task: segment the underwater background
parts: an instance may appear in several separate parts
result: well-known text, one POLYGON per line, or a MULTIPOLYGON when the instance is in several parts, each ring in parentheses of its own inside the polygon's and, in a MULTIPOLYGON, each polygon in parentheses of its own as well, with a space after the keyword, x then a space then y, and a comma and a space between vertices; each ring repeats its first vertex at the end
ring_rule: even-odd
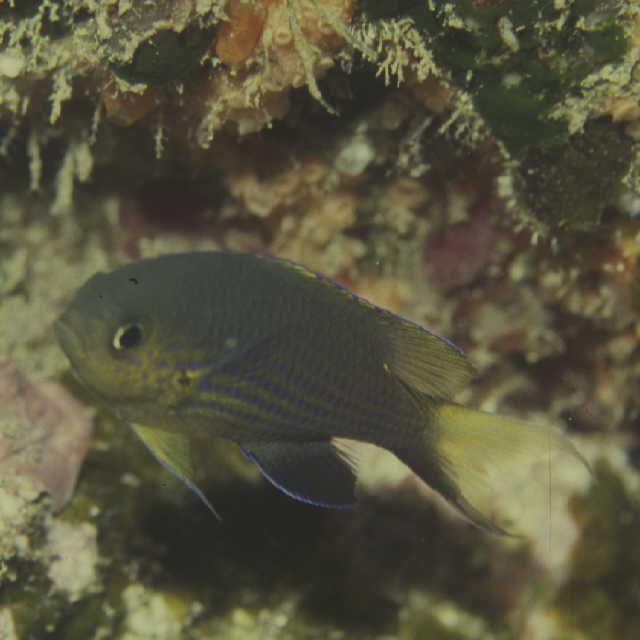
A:
POLYGON ((0 0, 0 639, 137 640, 633 640, 640 637, 640 394, 640 286, 640 3, 630 0, 289 0, 0 0), (229 441, 217 441, 201 452, 209 470, 202 488, 223 519, 219 523, 196 497, 152 459, 126 426, 95 405, 73 378, 51 328, 73 293, 90 276, 141 257, 206 249, 265 253, 295 260, 452 340, 469 354, 478 376, 456 399, 468 406, 561 427, 593 468, 590 476, 559 464, 547 469, 552 487, 543 497, 506 483, 495 504, 517 536, 491 536, 453 514, 393 457, 374 450, 361 464, 360 499, 353 509, 332 511, 294 502, 271 487, 229 441))

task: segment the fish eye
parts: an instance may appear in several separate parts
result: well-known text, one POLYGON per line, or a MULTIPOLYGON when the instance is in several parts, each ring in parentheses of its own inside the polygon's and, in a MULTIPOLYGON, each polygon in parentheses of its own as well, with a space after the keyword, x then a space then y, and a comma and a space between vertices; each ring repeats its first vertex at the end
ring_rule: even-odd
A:
POLYGON ((144 334, 142 325, 138 323, 131 323, 120 326, 115 332, 112 343, 114 348, 119 351, 136 347, 141 343, 144 334))

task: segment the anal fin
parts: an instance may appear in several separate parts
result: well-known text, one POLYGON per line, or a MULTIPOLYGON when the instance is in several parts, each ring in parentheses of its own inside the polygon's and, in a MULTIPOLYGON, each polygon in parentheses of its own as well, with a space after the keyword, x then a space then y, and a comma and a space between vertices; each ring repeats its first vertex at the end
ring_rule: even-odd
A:
POLYGON ((294 499, 319 506, 334 508, 343 508, 351 506, 354 501, 356 477, 350 462, 329 442, 266 442, 243 444, 242 450, 246 457, 257 465, 263 475, 277 488, 294 499))

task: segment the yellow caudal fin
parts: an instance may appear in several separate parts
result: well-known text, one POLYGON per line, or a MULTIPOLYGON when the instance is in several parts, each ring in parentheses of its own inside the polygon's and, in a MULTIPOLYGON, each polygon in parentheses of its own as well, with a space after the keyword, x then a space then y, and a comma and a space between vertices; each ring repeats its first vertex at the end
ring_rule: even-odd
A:
POLYGON ((454 404, 442 404, 436 409, 434 429, 427 432, 427 449, 433 449, 441 475, 441 487, 434 487, 476 524, 493 532, 504 533, 519 530, 517 519, 529 510, 535 509, 543 515, 549 513, 551 497, 554 465, 574 464, 578 470, 589 469, 587 464, 566 437, 551 427, 528 424, 496 415, 465 408, 454 404))

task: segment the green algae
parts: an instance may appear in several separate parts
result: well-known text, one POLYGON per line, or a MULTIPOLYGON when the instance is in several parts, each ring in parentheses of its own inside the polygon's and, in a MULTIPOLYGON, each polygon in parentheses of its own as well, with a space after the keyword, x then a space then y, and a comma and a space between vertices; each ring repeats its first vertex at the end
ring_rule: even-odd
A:
POLYGON ((131 60, 125 63, 113 62, 111 67, 118 76, 131 83, 141 83, 150 86, 159 86, 172 81, 180 76, 188 69, 196 64, 205 53, 215 33, 215 28, 202 28, 198 26, 191 26, 179 33, 171 29, 162 29, 140 43, 136 49, 131 60))
POLYGON ((103 596, 94 596, 82 599, 71 604, 63 594, 48 594, 48 584, 44 581, 38 585, 34 585, 21 595, 21 601, 10 604, 19 636, 22 640, 37 640, 41 638, 56 637, 68 640, 89 640, 96 637, 96 632, 100 627, 107 629, 109 617, 104 608, 103 596))
POLYGON ((630 495, 623 482, 607 464, 601 462, 595 469, 595 481, 587 494, 575 499, 573 511, 582 531, 574 549, 571 569, 568 579, 560 589, 555 599, 554 608, 560 621, 568 630, 581 632, 585 638, 597 638, 601 640, 634 640, 640 627, 640 556, 637 552, 637 545, 640 538, 640 513, 637 496, 630 495))
MULTIPOLYGON (((82 615, 89 603, 85 597, 75 602, 70 602, 66 594, 51 590, 51 581, 47 574, 47 565, 38 554, 38 550, 43 548, 46 533, 44 524, 40 523, 29 534, 33 552, 30 557, 17 557, 10 562, 14 576, 12 581, 3 583, 0 589, 0 607, 7 607, 11 610, 19 637, 25 640, 34 640, 46 637, 54 631, 59 632, 59 636, 68 640, 87 640, 94 635, 85 632, 89 629, 95 629, 100 617, 92 614, 88 616, 82 615), (84 632, 74 634, 72 630, 81 626, 84 632)), ((95 597, 91 602, 97 602, 95 597)))
POLYGON ((391 18, 409 17, 414 20, 415 24, 420 27, 426 27, 429 21, 430 13, 425 7, 426 3, 424 0, 359 0, 358 4, 361 10, 368 20, 393 19, 391 18))
POLYGON ((566 143, 532 146, 523 153, 518 172, 517 188, 521 194, 521 199, 540 221, 555 231, 591 231, 599 225, 604 209, 613 202, 632 158, 632 146, 619 127, 605 120, 588 123, 583 131, 570 137, 566 143))
POLYGON ((397 634, 397 640, 414 640, 418 639, 441 640, 514 640, 515 634, 495 624, 488 623, 486 619, 465 609, 453 600, 443 598, 435 593, 416 591, 412 591, 407 595, 406 602, 400 614, 400 622, 397 634))
POLYGON ((439 64, 451 71, 455 79, 471 93, 476 107, 495 135, 499 137, 510 152, 517 153, 529 144, 558 139, 567 131, 563 123, 549 119, 551 109, 580 84, 583 79, 606 62, 620 61, 628 48, 622 26, 608 21, 588 32, 577 28, 578 21, 593 11, 591 6, 572 5, 565 17, 548 2, 525 0, 478 8, 471 1, 452 3, 463 25, 474 25, 463 30, 464 36, 453 32, 447 21, 451 19, 442 11, 439 16, 441 30, 434 40, 434 53, 439 64), (497 26, 500 20, 507 20, 515 39, 512 50, 499 36, 497 26), (565 21, 561 27, 555 26, 561 18, 565 21))
POLYGON ((631 163, 631 145, 619 126, 603 121, 589 124, 577 133, 568 111, 560 118, 557 111, 570 97, 581 94, 583 81, 589 76, 601 72, 605 65, 622 63, 630 47, 618 4, 581 0, 565 3, 553 3, 540 0, 517 0, 508 3, 461 0, 445 3, 421 3, 398 0, 378 3, 361 1, 360 6, 370 20, 412 19, 433 56, 439 71, 470 95, 475 114, 482 118, 510 161, 517 205, 534 216, 525 221, 539 231, 554 232, 592 231, 598 228, 604 210, 615 201, 621 182, 631 163))
POLYGON ((482 3, 466 0, 432 4, 396 1, 383 3, 361 2, 362 10, 369 19, 411 17, 420 30, 439 67, 471 95, 475 106, 492 131, 511 153, 518 153, 531 144, 549 141, 559 141, 568 135, 566 123, 550 118, 552 109, 573 91, 578 89, 582 80, 605 64, 621 61, 627 51, 629 43, 613 6, 601 6, 593 0, 582 0, 558 8, 546 0, 515 0, 511 2, 482 3), (596 9, 604 15, 594 17, 596 9))

